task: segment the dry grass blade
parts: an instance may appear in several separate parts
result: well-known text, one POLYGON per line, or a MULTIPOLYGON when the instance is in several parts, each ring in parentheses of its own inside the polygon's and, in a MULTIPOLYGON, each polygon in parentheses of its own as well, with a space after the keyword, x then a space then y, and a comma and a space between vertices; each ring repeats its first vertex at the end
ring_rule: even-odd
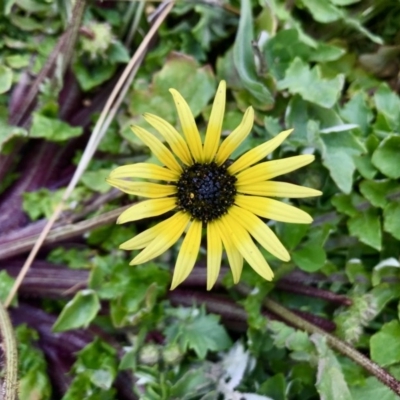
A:
POLYGON ((8 307, 16 293, 44 241, 50 230, 62 211, 67 200, 82 176, 98 146, 119 106, 139 65, 145 54, 149 43, 156 33, 159 27, 173 7, 174 3, 169 1, 160 5, 163 9, 159 15, 128 64, 110 95, 98 121, 97 122, 77 168, 66 190, 62 199, 39 236, 20 272, 4 304, 8 307))

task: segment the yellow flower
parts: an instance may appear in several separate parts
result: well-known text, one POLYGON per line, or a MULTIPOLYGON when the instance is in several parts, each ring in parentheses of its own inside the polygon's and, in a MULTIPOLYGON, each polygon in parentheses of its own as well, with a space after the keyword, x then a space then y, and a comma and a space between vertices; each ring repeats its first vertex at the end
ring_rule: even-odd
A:
POLYGON ((186 230, 176 263, 171 288, 175 288, 186 279, 192 270, 198 255, 203 229, 207 230, 207 291, 213 287, 219 274, 223 249, 225 248, 235 284, 239 281, 244 258, 258 274, 267 280, 272 280, 274 274, 253 239, 273 255, 284 261, 289 261, 290 255, 273 232, 261 218, 292 223, 312 223, 312 218, 302 210, 270 198, 275 197, 301 198, 321 195, 320 191, 283 182, 271 181, 274 177, 293 171, 314 161, 314 155, 301 155, 278 160, 259 162, 279 146, 293 130, 283 131, 274 138, 250 150, 232 162, 229 158, 233 152, 248 135, 253 127, 254 112, 251 106, 247 109, 239 126, 219 144, 225 107, 226 83, 221 81, 214 101, 208 126, 203 144, 193 116, 187 103, 176 90, 170 89, 176 106, 184 137, 168 122, 152 114, 144 114, 145 120, 158 131, 168 144, 169 148, 148 131, 138 126, 133 126, 132 130, 151 150, 163 166, 147 163, 140 163, 118 167, 112 171, 108 179, 109 184, 129 194, 151 198, 132 206, 121 214, 116 223, 123 223, 161 215, 172 211, 173 215, 122 244, 120 248, 128 250, 144 249, 132 260, 131 265, 142 264, 160 255, 176 243, 186 230), (156 182, 137 181, 133 178, 148 179, 156 182))

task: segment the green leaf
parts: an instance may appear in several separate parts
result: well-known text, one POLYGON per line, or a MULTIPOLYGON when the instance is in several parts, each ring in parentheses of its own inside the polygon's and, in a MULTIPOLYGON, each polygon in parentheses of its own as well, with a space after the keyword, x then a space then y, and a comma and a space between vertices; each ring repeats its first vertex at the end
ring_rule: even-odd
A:
POLYGON ((338 6, 345 6, 354 4, 359 2, 362 0, 330 0, 331 3, 338 6))
MULTIPOLYGON (((149 263, 132 268, 126 261, 119 256, 115 256, 111 255, 100 257, 96 257, 93 263, 94 265, 89 280, 89 287, 94 290, 102 300, 110 300, 110 314, 112 322, 116 327, 130 326, 137 324, 150 315, 154 315, 158 297, 165 294, 166 288, 170 281, 170 275, 168 271, 153 263, 149 263), (132 292, 132 287, 136 288, 132 292)), ((91 239, 91 242, 97 242, 103 236, 101 235, 95 240, 91 239)), ((108 233, 105 230, 103 234, 108 233)))
POLYGON ((322 157, 323 159, 323 163, 328 169, 332 178, 340 189, 345 193, 350 193, 353 181, 353 175, 355 168, 354 158, 366 151, 364 147, 351 131, 346 131, 320 135, 323 151, 322 157))
POLYGON ((400 241, 400 202, 391 202, 385 207, 384 212, 384 230, 389 233, 394 237, 400 241))
POLYGON ((378 117, 381 116, 387 123, 390 129, 395 130, 399 130, 400 114, 400 99, 396 94, 386 83, 382 83, 375 92, 374 97, 375 104, 378 112, 378 117))
POLYGON ((358 92, 348 101, 342 109, 340 113, 343 118, 348 122, 357 124, 359 126, 361 131, 365 134, 367 133, 370 127, 370 123, 373 118, 373 114, 370 108, 367 103, 367 98, 364 92, 358 92))
POLYGON ((185 352, 188 348, 194 350, 199 358, 204 359, 208 351, 220 351, 226 349, 231 345, 231 341, 224 328, 219 322, 219 316, 210 314, 206 315, 205 310, 201 309, 200 313, 195 314, 193 313, 186 318, 180 321, 177 321, 166 328, 165 333, 169 341, 178 341, 185 352))
POLYGON ((374 267, 372 275, 372 282, 373 286, 379 285, 382 282, 398 282, 400 277, 400 263, 397 259, 393 257, 389 257, 382 260, 376 265, 374 267))
POLYGON ((351 392, 354 400, 398 400, 399 397, 388 387, 382 383, 375 377, 368 377, 365 381, 363 385, 358 385, 351 388, 351 392))
POLYGON ((377 207, 384 208, 388 202, 387 197, 390 193, 394 191, 398 186, 396 182, 391 180, 387 180, 371 181, 362 181, 360 185, 360 190, 363 195, 373 206, 377 207))
POLYGON ((324 23, 328 23, 336 21, 343 17, 343 13, 336 7, 327 0, 323 1, 317 0, 302 0, 303 3, 307 8, 313 17, 316 21, 324 23))
POLYGON ((44 355, 39 349, 36 342, 37 342, 38 336, 37 332, 29 328, 25 325, 19 325, 15 330, 18 347, 18 371, 19 377, 18 398, 21 400, 31 400, 35 399, 46 400, 50 400, 52 390, 51 383, 48 374, 48 366, 44 355))
POLYGON ((73 66, 73 69, 80 86, 84 92, 88 91, 105 82, 111 78, 114 74, 118 65, 105 62, 101 62, 93 63, 89 66, 84 64, 82 61, 78 60, 73 66))
POLYGON ((258 331, 262 332, 265 325, 265 316, 261 313, 262 305, 262 301, 272 289, 272 286, 267 283, 262 286, 262 288, 258 288, 256 294, 255 292, 252 296, 248 296, 240 302, 246 312, 247 316, 247 323, 249 328, 256 332, 258 331))
POLYGON ((29 66, 30 62, 31 59, 29 54, 17 54, 6 57, 6 63, 13 69, 19 69, 24 68, 29 66))
POLYGON ((95 245, 95 247, 99 247, 106 251, 108 254, 113 252, 122 243, 132 238, 136 233, 135 229, 132 227, 124 227, 117 225, 111 224, 113 225, 104 225, 91 231, 87 238, 87 243, 90 245, 95 245))
POLYGON ((309 230, 309 226, 305 224, 293 224, 279 223, 279 221, 276 225, 278 236, 287 249, 291 250, 295 248, 301 241, 305 236, 309 230))
POLYGON ((351 236, 356 236, 360 241, 380 251, 382 247, 382 238, 381 229, 380 218, 376 209, 370 208, 367 210, 359 213, 348 220, 348 225, 351 236))
POLYGON ((128 63, 130 59, 129 53, 125 46, 119 41, 114 41, 109 47, 107 52, 107 56, 108 60, 114 63, 128 63))
MULTIPOLYGON (((145 320, 147 316, 151 315, 155 307, 158 294, 159 296, 160 289, 154 281, 146 287, 142 284, 135 286, 135 295, 133 295, 125 289, 124 291, 113 296, 113 298, 110 303, 110 313, 112 322, 115 327, 119 327, 136 325, 145 320)), ((105 297, 103 291, 103 297, 105 297)))
POLYGON ((23 200, 22 207, 24 211, 28 214, 30 219, 34 221, 43 215, 49 218, 53 212, 56 205, 58 204, 62 197, 62 191, 53 192, 45 188, 43 188, 33 192, 27 192, 22 194, 23 200))
POLYGON ((261 83, 257 73, 254 61, 254 56, 251 44, 253 40, 253 27, 252 12, 250 0, 241 0, 241 8, 239 25, 233 50, 233 54, 234 64, 244 86, 250 93, 262 103, 264 103, 267 109, 271 107, 274 103, 274 98, 266 86, 261 83))
POLYGON ((74 269, 86 269, 90 268, 91 264, 91 258, 93 255, 93 251, 89 248, 74 248, 66 249, 63 247, 57 247, 48 254, 47 260, 55 264, 68 265, 69 268, 74 269))
POLYGON ((365 285, 370 286, 369 284, 370 278, 370 274, 367 272, 365 267, 361 261, 361 260, 352 258, 354 259, 347 260, 345 268, 346 274, 346 275, 350 282, 353 284, 357 282, 361 281, 365 282, 365 285))
POLYGON ((269 396, 271 399, 278 400, 287 400, 286 392, 287 394, 287 386, 284 374, 282 373, 278 373, 270 378, 263 382, 258 391, 258 393, 269 396))
POLYGON ((212 387, 213 382, 212 378, 207 370, 206 364, 205 366, 187 371, 171 388, 170 398, 182 399, 191 398, 193 397, 187 395, 196 393, 199 394, 204 392, 208 387, 212 387))
MULTIPOLYGON (((370 307, 366 310, 367 314, 372 315, 371 319, 380 313, 385 307, 389 302, 400 297, 400 293, 399 288, 400 288, 400 284, 390 284, 386 282, 385 283, 381 283, 374 287, 369 293, 371 297, 372 301, 370 307)), ((398 281, 399 276, 396 274, 395 280, 398 281)), ((378 280, 375 274, 374 280, 378 280)), ((377 282, 373 282, 374 285, 377 282)))
POLYGON ((112 400, 116 398, 115 390, 112 386, 117 374, 117 359, 116 350, 108 344, 96 338, 93 342, 88 345, 78 353, 78 357, 72 368, 71 374, 74 378, 71 384, 69 385, 68 390, 62 399, 67 400, 85 399, 92 400, 112 400))
POLYGON ((400 135, 391 135, 386 138, 380 143, 378 147, 375 151, 372 156, 372 162, 375 167, 381 172, 388 177, 395 179, 400 178, 399 158, 400 150, 400 135))
POLYGON ((198 23, 194 26, 190 26, 190 32, 195 39, 195 43, 200 45, 202 50, 209 51, 212 47, 213 43, 228 36, 231 25, 237 21, 234 22, 228 12, 222 8, 216 7, 209 7, 208 5, 197 3, 194 8, 198 16, 198 23))
POLYGON ((81 178, 82 183, 87 187, 92 190, 96 192, 105 193, 111 189, 110 185, 106 181, 106 179, 110 173, 110 169, 99 169, 95 171, 85 171, 81 178))
POLYGON ((14 4, 17 0, 5 0, 3 3, 4 11, 4 15, 9 15, 14 4))
MULTIPOLYGON (((336 333, 347 342, 351 344, 359 343, 361 335, 363 334, 364 327, 369 325, 370 321, 379 313, 378 302, 380 306, 384 302, 393 298, 393 291, 385 284, 374 288, 371 292, 363 294, 357 293, 352 295, 352 305, 344 309, 337 313, 334 319, 336 326, 336 333)), ((362 282, 365 288, 368 284, 368 277, 365 273, 365 270, 360 268, 360 264, 353 263, 348 263, 347 274, 352 281, 357 283, 362 282)), ((358 290, 361 292, 359 285, 358 290)))
MULTIPOLYGON (((36 191, 23 193, 23 201, 22 206, 23 210, 27 213, 32 220, 37 220, 39 217, 44 216, 48 218, 51 216, 57 204, 58 204, 62 197, 65 189, 64 188, 54 191, 44 188, 42 188, 36 191)), ((81 187, 76 188, 70 196, 70 201, 78 202, 78 203, 83 201, 87 192, 81 187)))
POLYGON ((318 368, 316 386, 321 399, 328 400, 352 400, 352 396, 343 375, 341 366, 332 350, 330 350, 326 343, 326 339, 324 336, 317 334, 312 334, 311 339, 315 346, 318 354, 318 368))
POLYGON ((10 89, 12 85, 13 75, 12 69, 6 66, 2 65, 0 65, 0 94, 7 92, 10 89))
MULTIPOLYGON (((4 270, 0 271, 0 301, 4 302, 8 296, 14 284, 15 280, 4 270)), ((17 304, 16 296, 13 301, 13 305, 16 306, 17 304)))
POLYGON ((7 121, 8 119, 8 110, 4 107, 0 106, 0 153, 5 148, 8 142, 11 142, 12 139, 18 137, 24 137, 28 135, 26 129, 15 126, 9 125, 7 121))
POLYGON ((359 212, 357 209, 357 205, 361 203, 362 199, 361 197, 355 194, 347 195, 341 194, 337 194, 330 200, 339 213, 345 214, 351 217, 356 216, 359 212))
POLYGON ((79 328, 88 326, 96 316, 101 307, 97 293, 90 289, 86 289, 78 292, 71 301, 69 301, 63 309, 53 327, 53 332, 59 332, 71 329, 79 328))
POLYGON ((285 117, 285 125, 293 128, 294 132, 290 135, 289 140, 294 142, 298 145, 307 145, 309 141, 310 132, 319 132, 319 125, 314 121, 309 121, 308 106, 311 103, 304 101, 300 95, 294 95, 290 100, 288 105, 287 110, 285 117))
POLYGON ((167 120, 174 125, 177 120, 177 114, 172 97, 168 90, 169 88, 173 88, 177 89, 187 102, 195 118, 201 113, 215 94, 215 78, 210 67, 199 67, 198 63, 191 57, 174 53, 168 59, 161 70, 155 74, 151 86, 148 82, 138 81, 136 86, 130 97, 130 113, 135 116, 149 112, 167 120))
POLYGON ((35 112, 33 115, 33 119, 31 128, 30 133, 30 137, 35 138, 44 138, 48 140, 55 141, 64 141, 71 138, 81 135, 83 131, 81 127, 73 127, 66 123, 58 119, 52 118, 47 117, 39 113, 35 112))
POLYGON ((366 179, 373 179, 377 173, 377 169, 373 166, 370 156, 366 154, 363 154, 353 160, 357 169, 361 176, 366 179))
POLYGON ((314 272, 320 269, 324 264, 326 260, 326 253, 317 240, 308 241, 308 242, 298 250, 292 253, 293 260, 295 264, 305 271, 310 272, 314 272))
POLYGON ((382 366, 388 366, 400 362, 400 343, 399 339, 400 335, 400 323, 395 320, 390 322, 383 325, 380 331, 371 336, 370 343, 371 359, 377 363, 382 366))
POLYGON ((320 67, 316 65, 311 71, 307 64, 297 57, 286 71, 285 78, 278 83, 278 89, 288 89, 291 94, 299 94, 306 100, 326 108, 332 108, 338 99, 344 84, 344 75, 340 74, 332 79, 323 79, 320 67))
POLYGON ((267 42, 264 52, 266 62, 272 73, 276 79, 283 79, 285 71, 293 60, 297 57, 307 61, 309 58, 312 50, 310 46, 306 45, 299 37, 298 29, 286 29, 278 32, 267 42))
POLYGON ((12 24, 16 26, 23 31, 31 32, 34 33, 31 31, 41 31, 43 30, 43 26, 40 22, 35 19, 30 17, 30 16, 18 14, 16 13, 10 13, 9 17, 12 22, 12 24))
POLYGON ((311 353, 312 349, 312 344, 308 335, 306 332, 293 328, 279 321, 269 321, 267 327, 271 334, 275 346, 279 348, 286 348, 293 352, 298 352, 311 353))
POLYGON ((321 62, 326 63, 324 62, 334 61, 338 59, 343 56, 346 52, 345 49, 330 44, 324 43, 318 43, 318 46, 311 55, 310 58, 311 61, 321 62))

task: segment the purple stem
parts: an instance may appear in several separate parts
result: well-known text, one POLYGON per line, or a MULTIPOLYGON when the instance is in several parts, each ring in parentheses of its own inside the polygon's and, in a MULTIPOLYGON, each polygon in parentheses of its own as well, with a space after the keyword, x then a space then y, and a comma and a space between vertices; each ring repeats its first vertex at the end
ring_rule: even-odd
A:
MULTIPOLYGON (((64 266, 56 265, 46 261, 40 260, 35 260, 21 285, 20 293, 27 296, 48 297, 53 297, 57 298, 64 297, 71 297, 78 291, 87 287, 87 282, 89 275, 89 271, 85 270, 74 270, 64 266)), ((11 276, 16 277, 18 274, 25 259, 13 259, 3 263, 3 267, 11 276)))
POLYGON ((39 339, 39 345, 45 355, 48 366, 48 372, 53 385, 57 391, 62 396, 67 391, 72 380, 69 373, 74 361, 74 357, 66 357, 65 354, 60 354, 60 352, 55 348, 51 345, 47 344, 45 340, 39 339))
MULTIPOLYGON (((15 229, 0 236, 0 259, 3 259, 18 255, 27 251, 32 247, 34 242, 46 223, 46 220, 42 219, 31 223, 23 227, 15 229), (30 238, 34 241, 26 248, 10 251, 11 247, 17 242, 27 240, 30 238)), ((113 189, 111 191, 105 194, 94 194, 92 198, 83 205, 83 209, 78 212, 67 211, 63 212, 58 222, 56 222, 51 232, 54 232, 58 228, 62 229, 64 226, 68 231, 68 225, 85 218, 90 213, 94 211, 98 211, 107 203, 119 197, 121 192, 113 189)), ((81 236, 85 232, 76 232, 74 231, 67 235, 69 239, 81 236)), ((117 217, 112 220, 111 218, 104 221, 102 225, 115 221, 117 217)), ((59 240, 57 241, 65 240, 65 238, 59 240)), ((96 227, 100 226, 98 223, 96 227)))
POLYGON ((26 225, 28 222, 28 218, 22 210, 22 193, 33 191, 46 186, 51 182, 54 187, 54 180, 60 175, 61 171, 69 165, 70 161, 71 155, 76 149, 76 141, 72 140, 68 145, 61 146, 51 143, 42 141, 30 145, 31 152, 24 158, 19 172, 21 176, 19 180, 12 185, 8 190, 0 196, 0 234, 3 234, 19 227, 26 225))
MULTIPOLYGON (((244 331, 247 326, 247 313, 242 307, 226 296, 202 292, 192 291, 178 289, 168 293, 168 298, 174 306, 179 305, 187 306, 204 304, 207 310, 210 312, 220 315, 224 323, 232 324, 240 331, 244 331)), ((295 313, 306 319, 322 329, 329 331, 333 331, 336 329, 336 325, 332 322, 324 318, 305 312, 297 310, 291 310, 295 313)), ((263 313, 272 319, 283 321, 279 316, 267 311, 263 313)))
POLYGON ((286 282, 284 278, 277 282, 276 287, 281 290, 294 293, 317 298, 323 299, 333 303, 337 303, 343 305, 350 306, 352 303, 351 299, 346 296, 337 294, 333 292, 301 284, 297 282, 296 284, 287 281, 286 282))

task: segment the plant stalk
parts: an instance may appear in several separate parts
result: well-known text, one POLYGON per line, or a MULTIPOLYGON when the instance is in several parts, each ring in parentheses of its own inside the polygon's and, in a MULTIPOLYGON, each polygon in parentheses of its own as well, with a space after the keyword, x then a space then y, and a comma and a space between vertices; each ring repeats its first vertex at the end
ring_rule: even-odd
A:
POLYGON ((17 399, 18 385, 18 375, 17 371, 18 363, 17 348, 12 325, 6 309, 0 302, 0 348, 3 355, 1 358, 1 365, 2 373, 0 379, 0 383, 1 399, 8 400, 13 400, 17 399))
POLYGON ((62 74, 64 75, 68 65, 70 64, 79 32, 82 22, 87 2, 86 0, 76 0, 76 2, 72 12, 71 20, 67 29, 66 35, 66 39, 64 43, 64 48, 62 54, 63 58, 62 67, 62 74))
MULTIPOLYGON (((91 230, 115 221, 121 212, 127 209, 130 206, 125 206, 94 217, 92 218, 75 223, 63 225, 54 229, 50 230, 43 240, 43 244, 50 244, 80 236, 91 230)), ((0 246, 0 260, 15 256, 27 251, 32 248, 41 235, 37 234, 8 242, 2 243, 0 246)))

